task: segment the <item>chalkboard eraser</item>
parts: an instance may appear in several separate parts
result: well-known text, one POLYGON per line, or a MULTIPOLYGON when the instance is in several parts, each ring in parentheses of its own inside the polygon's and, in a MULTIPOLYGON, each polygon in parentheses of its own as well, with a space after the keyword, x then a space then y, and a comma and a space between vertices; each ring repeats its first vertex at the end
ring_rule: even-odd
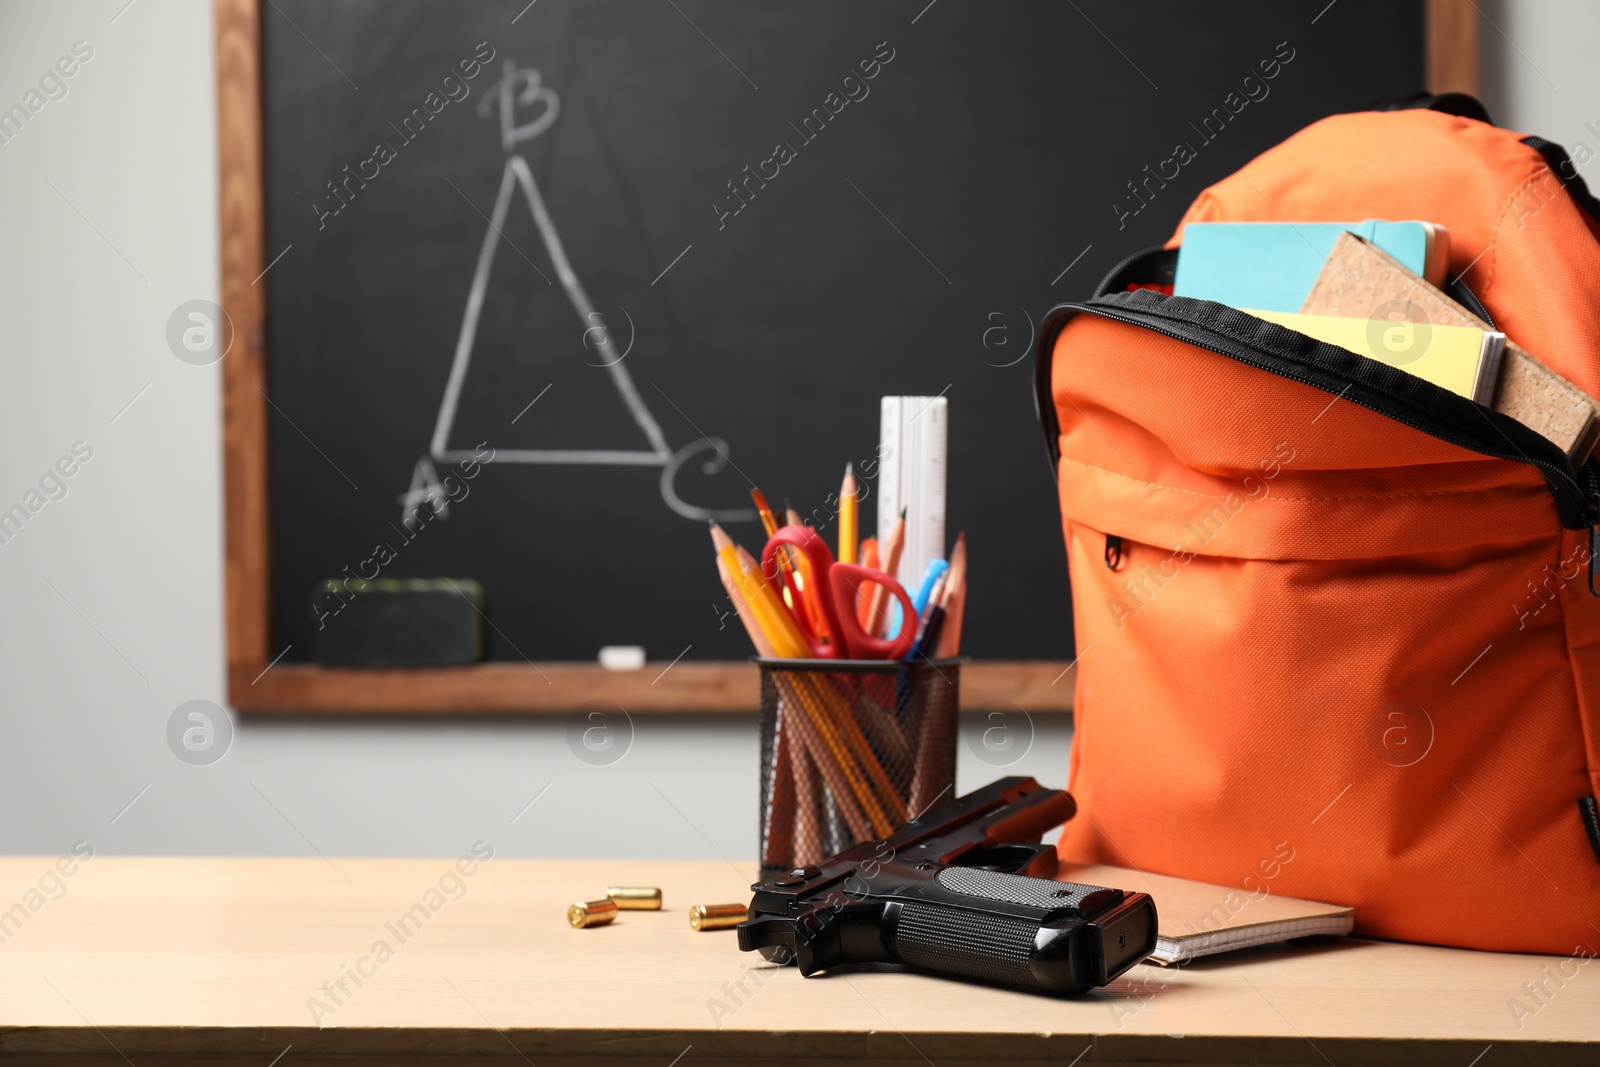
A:
POLYGON ((599 652, 599 662, 602 668, 608 670, 623 671, 640 670, 645 666, 646 656, 644 648, 640 646, 603 646, 599 652))
POLYGON ((415 668, 457 666, 478 662, 483 654, 481 615, 482 588, 470 579, 329 580, 312 590, 311 611, 314 662, 326 666, 376 668, 415 668))

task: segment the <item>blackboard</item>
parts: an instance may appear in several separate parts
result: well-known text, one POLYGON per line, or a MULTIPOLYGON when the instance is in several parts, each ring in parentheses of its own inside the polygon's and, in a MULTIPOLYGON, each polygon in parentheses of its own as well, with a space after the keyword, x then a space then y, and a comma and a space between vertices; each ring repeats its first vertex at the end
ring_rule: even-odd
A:
POLYGON ((1034 323, 1052 303, 1087 294, 1106 269, 1132 251, 1165 241, 1185 206, 1210 183, 1316 118, 1414 92, 1423 85, 1423 4, 1361 1, 1116 4, 1112 2, 623 0, 508 0, 504 3, 276 0, 259 10, 263 162, 269 646, 288 665, 311 657, 313 586, 355 572, 393 577, 471 577, 483 585, 487 658, 502 662, 592 661, 601 645, 644 645, 653 660, 738 661, 750 653, 716 581, 705 521, 711 514, 754 550, 763 539, 747 502, 751 484, 810 513, 836 492, 844 465, 874 456, 881 394, 946 395, 950 404, 949 532, 968 531, 973 573, 963 652, 979 659, 1068 661, 1073 655, 1069 590, 1054 488, 1033 406, 1027 353, 1034 323), (432 467, 436 485, 457 480, 447 513, 408 530, 401 506, 432 467))

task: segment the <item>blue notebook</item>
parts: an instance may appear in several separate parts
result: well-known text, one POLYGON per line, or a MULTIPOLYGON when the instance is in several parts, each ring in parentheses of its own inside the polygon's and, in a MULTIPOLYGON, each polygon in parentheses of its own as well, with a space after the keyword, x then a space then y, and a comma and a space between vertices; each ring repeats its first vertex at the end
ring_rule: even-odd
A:
POLYGON ((1448 233, 1442 226, 1418 221, 1396 222, 1369 220, 1363 222, 1237 223, 1188 223, 1184 229, 1174 282, 1174 295, 1214 301, 1235 307, 1299 313, 1340 233, 1350 232, 1382 250, 1412 272, 1436 285, 1442 284, 1448 253, 1448 233))

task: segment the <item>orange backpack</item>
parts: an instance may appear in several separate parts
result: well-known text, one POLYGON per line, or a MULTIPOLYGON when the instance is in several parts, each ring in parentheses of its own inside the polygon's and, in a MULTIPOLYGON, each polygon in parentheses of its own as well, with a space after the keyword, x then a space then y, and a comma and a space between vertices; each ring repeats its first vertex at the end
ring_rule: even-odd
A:
MULTIPOLYGON (((1600 937, 1600 593, 1594 592, 1600 470, 1592 459, 1577 469, 1557 446, 1515 420, 1397 370, 1215 303, 1165 295, 1184 228, 1167 244, 1119 264, 1092 299, 1053 310, 1038 349, 1038 404, 1058 479, 1078 649, 1070 787, 1079 807, 1060 844, 1063 858, 1140 868, 1234 887, 1217 905, 1242 920, 1267 892, 1352 905, 1361 935, 1497 950, 1594 955, 1600 937)), ((1600 397, 1600 208, 1561 148, 1494 127, 1472 99, 1446 96, 1398 110, 1337 115, 1315 123, 1201 194, 1182 221, 1428 220, 1449 227, 1452 293, 1569 381, 1600 397)))

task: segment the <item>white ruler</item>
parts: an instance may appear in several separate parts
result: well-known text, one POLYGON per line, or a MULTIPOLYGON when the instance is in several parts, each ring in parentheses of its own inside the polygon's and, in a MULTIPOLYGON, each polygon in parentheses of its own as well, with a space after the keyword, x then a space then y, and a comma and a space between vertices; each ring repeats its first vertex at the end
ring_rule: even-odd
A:
POLYGON ((885 396, 881 402, 877 527, 880 546, 885 542, 903 507, 907 513, 906 539, 896 577, 914 594, 930 560, 947 555, 945 528, 948 442, 948 401, 945 397, 885 396))

